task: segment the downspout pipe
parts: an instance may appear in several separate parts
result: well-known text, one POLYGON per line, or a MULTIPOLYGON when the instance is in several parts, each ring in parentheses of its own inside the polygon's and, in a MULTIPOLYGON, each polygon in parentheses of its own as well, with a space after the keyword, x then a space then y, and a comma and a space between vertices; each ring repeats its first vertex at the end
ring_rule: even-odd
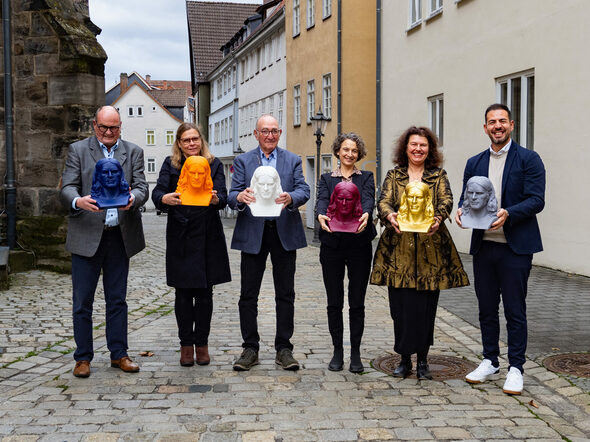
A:
POLYGON ((16 245, 16 196, 13 141, 13 109, 12 86, 11 34, 11 19, 10 0, 2 0, 3 22, 3 34, 4 44, 3 48, 4 62, 4 96, 5 118, 5 139, 6 163, 5 199, 7 218, 7 242, 10 249, 14 249, 16 245))
POLYGON ((376 175, 377 195, 380 195, 382 179, 381 168, 381 142, 382 144, 381 131, 382 126, 381 123, 381 62, 382 44, 381 37, 382 15, 382 0, 377 0, 376 19, 376 175))
POLYGON ((337 134, 342 133, 342 87, 342 20, 342 0, 338 0, 337 23, 337 134))

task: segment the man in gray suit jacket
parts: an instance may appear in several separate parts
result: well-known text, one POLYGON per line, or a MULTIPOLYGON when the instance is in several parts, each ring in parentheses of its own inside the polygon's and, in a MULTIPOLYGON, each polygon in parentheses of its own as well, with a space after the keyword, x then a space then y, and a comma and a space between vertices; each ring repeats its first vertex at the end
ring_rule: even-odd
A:
POLYGON ((129 258, 145 248, 140 208, 148 198, 148 185, 145 178, 143 150, 139 146, 119 139, 121 120, 118 110, 111 106, 104 106, 98 109, 93 124, 95 135, 70 145, 62 178, 61 201, 69 212, 69 224, 66 242, 66 250, 72 253, 73 316, 74 336, 76 344, 74 376, 87 378, 90 374, 90 362, 93 358, 92 313, 95 290, 102 269, 106 311, 106 337, 111 359, 111 366, 127 372, 138 372, 140 367, 127 356, 127 306, 126 299, 129 258), (115 158, 121 165, 130 187, 129 203, 125 208, 100 210, 90 195, 95 164, 102 158, 115 158))
POLYGON ((268 255, 270 254, 273 267, 276 309, 276 333, 274 345, 277 352, 275 362, 287 370, 298 370, 299 365, 292 355, 293 346, 290 341, 294 328, 294 279, 296 263, 296 249, 307 246, 299 209, 310 198, 310 189, 303 178, 301 160, 297 155, 277 147, 281 132, 276 119, 268 114, 258 118, 254 134, 259 144, 257 148, 237 157, 234 162, 234 171, 228 201, 231 208, 239 210, 231 245, 233 249, 241 250, 241 290, 239 303, 240 323, 244 349, 240 357, 234 364, 234 370, 242 371, 247 370, 258 363, 259 337, 257 326, 257 302, 268 255), (274 202, 284 205, 279 217, 274 218, 254 217, 248 206, 256 200, 253 189, 249 187, 253 173, 260 166, 270 166, 275 168, 279 174, 283 191, 274 202))

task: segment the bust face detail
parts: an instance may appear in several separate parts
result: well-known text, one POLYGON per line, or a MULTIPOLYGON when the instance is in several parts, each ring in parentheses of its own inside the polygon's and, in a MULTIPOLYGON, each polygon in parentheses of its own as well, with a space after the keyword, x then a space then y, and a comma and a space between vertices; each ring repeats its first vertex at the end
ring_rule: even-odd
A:
POLYGON ((102 165, 102 169, 99 175, 100 181, 103 187, 110 189, 114 189, 118 187, 120 183, 121 179, 121 173, 114 163, 107 162, 102 165))
POLYGON ((198 164, 192 164, 189 169, 190 173, 188 177, 189 177, 189 183, 192 187, 196 189, 200 189, 204 187, 206 174, 205 168, 198 164))
POLYGON ((483 187, 475 183, 471 183, 467 185, 466 196, 469 200, 471 209, 478 211, 485 208, 489 200, 490 194, 483 187))
POLYGON ((275 181, 271 176, 267 175, 262 175, 258 180, 256 187, 256 193, 260 198, 265 199, 271 199, 275 190, 276 186, 275 181))
POLYGON ((423 192, 418 188, 414 187, 409 190, 407 194, 408 207, 410 212, 414 215, 419 215, 424 211, 425 203, 425 198, 423 192))
POLYGON ((337 205, 337 209, 340 215, 346 216, 350 216, 353 210, 354 206, 354 199, 352 194, 349 190, 345 189, 339 192, 336 198, 337 205))

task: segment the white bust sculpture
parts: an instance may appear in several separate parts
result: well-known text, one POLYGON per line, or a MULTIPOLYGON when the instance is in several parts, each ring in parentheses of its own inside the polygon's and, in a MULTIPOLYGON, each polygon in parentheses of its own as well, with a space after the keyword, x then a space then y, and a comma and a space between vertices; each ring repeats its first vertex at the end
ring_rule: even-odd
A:
POLYGON ((252 215, 256 217, 277 217, 281 214, 282 204, 277 204, 275 201, 282 192, 279 175, 275 168, 268 166, 259 166, 254 172, 251 181, 250 186, 254 191, 254 195, 257 200, 249 205, 252 215))
POLYGON ((493 185, 489 178, 482 176, 474 176, 469 179, 467 183, 463 202, 461 220, 462 226, 466 228, 483 229, 489 229, 492 223, 497 220, 496 214, 498 209, 498 205, 493 185))

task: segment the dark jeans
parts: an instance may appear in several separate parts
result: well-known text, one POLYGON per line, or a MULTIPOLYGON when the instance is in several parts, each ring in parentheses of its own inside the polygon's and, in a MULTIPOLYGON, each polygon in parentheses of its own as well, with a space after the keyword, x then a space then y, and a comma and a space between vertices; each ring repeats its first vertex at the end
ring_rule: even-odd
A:
POLYGON ((175 305, 175 314, 179 332, 180 346, 203 346, 208 344, 213 307, 213 296, 212 287, 208 288, 195 288, 191 289, 183 288, 176 288, 175 305))
POLYGON ((479 318, 482 337, 483 351, 484 358, 491 360, 494 365, 498 366, 500 328, 499 323, 499 305, 501 296, 503 304, 505 317, 507 322, 508 346, 508 357, 510 366, 518 368, 523 371, 527 341, 526 299, 527 291, 527 284, 532 262, 532 255, 516 255, 507 244, 488 241, 483 241, 478 253, 474 255, 473 260, 475 283, 475 290, 479 305, 479 318))
POLYGON ((348 273, 348 294, 350 337, 351 347, 359 349, 364 329, 365 307, 364 303, 366 291, 371 269, 372 249, 370 242, 358 243, 355 238, 350 236, 355 234, 344 234, 338 248, 333 248, 322 244, 320 250, 320 259, 327 298, 327 312, 329 329, 334 347, 343 347, 343 320, 342 313, 344 302, 344 284, 345 268, 348 273))
POLYGON ((97 251, 93 257, 86 257, 74 254, 72 256, 73 316, 74 337, 77 347, 74 353, 74 359, 91 361, 93 357, 93 334, 92 317, 94 297, 99 277, 102 269, 104 294, 106 305, 106 336, 107 346, 110 351, 111 359, 119 359, 127 355, 127 310, 126 295, 129 264, 120 230, 104 231, 97 251))
POLYGON ((258 352, 260 338, 258 333, 257 320, 258 311, 257 307, 260 289, 266 265, 267 256, 270 254, 273 267, 273 277, 275 292, 276 314, 276 332, 274 346, 277 351, 284 348, 292 350, 293 346, 290 342, 294 328, 294 302, 295 298, 294 285, 294 277, 296 265, 296 251, 286 251, 282 246, 275 226, 265 225, 261 248, 258 254, 241 253, 241 290, 239 304, 240 324, 244 348, 251 348, 258 352))

